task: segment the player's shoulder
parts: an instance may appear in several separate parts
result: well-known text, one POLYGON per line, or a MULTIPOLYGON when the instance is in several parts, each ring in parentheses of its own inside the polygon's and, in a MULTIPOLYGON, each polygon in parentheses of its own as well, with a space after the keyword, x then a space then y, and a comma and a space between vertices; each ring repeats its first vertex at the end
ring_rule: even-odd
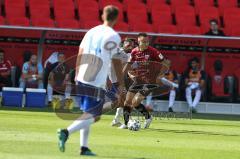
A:
POLYGON ((159 50, 151 46, 149 46, 148 49, 153 52, 159 52, 159 50))
POLYGON ((29 62, 25 62, 24 64, 23 62, 23 67, 29 67, 29 62))
POLYGON ((137 47, 135 47, 132 51, 131 53, 135 53, 139 51, 139 48, 137 47))

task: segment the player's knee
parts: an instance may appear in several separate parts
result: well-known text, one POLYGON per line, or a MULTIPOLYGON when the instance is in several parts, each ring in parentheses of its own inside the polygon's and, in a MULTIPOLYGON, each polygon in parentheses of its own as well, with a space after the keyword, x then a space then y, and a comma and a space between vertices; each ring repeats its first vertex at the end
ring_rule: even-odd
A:
POLYGON ((142 101, 144 98, 144 96, 140 94, 136 94, 133 99, 132 101, 132 105, 133 107, 137 107, 142 101))

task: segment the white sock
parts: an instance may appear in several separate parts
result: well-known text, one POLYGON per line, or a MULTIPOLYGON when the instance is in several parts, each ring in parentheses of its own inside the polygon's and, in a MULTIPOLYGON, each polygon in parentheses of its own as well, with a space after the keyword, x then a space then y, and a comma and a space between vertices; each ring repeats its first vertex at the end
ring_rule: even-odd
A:
POLYGON ((116 111, 115 118, 113 118, 117 121, 119 121, 121 116, 123 115, 123 109, 124 108, 120 107, 119 108, 118 107, 116 111))
POLYGON ((90 126, 88 126, 80 130, 80 146, 83 147, 88 147, 88 139, 90 130, 90 126))
POLYGON ((186 90, 186 97, 189 107, 192 107, 193 104, 192 99, 192 91, 190 87, 187 87, 186 90))
POLYGON ((66 85, 65 92, 65 99, 70 99, 71 93, 71 86, 70 85, 66 85))
POLYGON ((67 129, 70 135, 71 134, 75 132, 80 130, 81 129, 85 128, 89 126, 93 123, 94 123, 94 119, 92 116, 91 118, 83 120, 75 120, 67 129))
POLYGON ((51 102, 53 97, 52 98, 53 94, 53 89, 50 83, 49 85, 48 83, 47 88, 48 101, 51 102))
POLYGON ((175 90, 171 90, 169 96, 169 107, 173 107, 175 100, 176 95, 176 91, 175 90))
POLYGON ((201 90, 198 89, 197 91, 196 89, 195 96, 193 103, 193 107, 195 108, 198 104, 200 102, 201 96, 201 90))

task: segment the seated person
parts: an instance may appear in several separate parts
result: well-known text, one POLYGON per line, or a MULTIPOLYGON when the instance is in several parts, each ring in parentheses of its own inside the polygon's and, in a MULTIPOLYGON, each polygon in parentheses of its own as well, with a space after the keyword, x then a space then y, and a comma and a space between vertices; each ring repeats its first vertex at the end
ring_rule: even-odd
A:
POLYGON ((205 34, 205 35, 216 36, 225 36, 224 32, 223 31, 219 29, 218 22, 216 19, 211 19, 209 23, 210 23, 210 30, 206 33, 205 34))
POLYGON ((188 69, 185 73, 184 78, 185 76, 186 92, 186 98, 191 111, 194 113, 196 113, 196 107, 200 101, 201 97, 202 89, 204 87, 205 81, 205 72, 201 70, 200 71, 199 60, 197 57, 192 58, 189 63, 189 67, 188 69), (195 94, 194 101, 192 98, 192 93, 194 90, 195 94))
POLYGON ((2 87, 7 86, 5 87, 10 87, 12 85, 11 78, 11 62, 8 60, 4 61, 4 52, 1 48, 0 50, 0 92, 2 89, 2 87))
MULTIPOLYGON (((173 107, 175 102, 176 94, 176 89, 177 89, 176 87, 172 87, 169 93, 169 112, 173 112, 173 107)), ((178 79, 176 71, 175 71, 171 69, 165 73, 164 77, 168 80, 176 84, 178 84, 178 79)))
POLYGON ((49 72, 50 74, 52 64, 56 63, 57 61, 58 63, 58 52, 53 52, 47 59, 44 64, 44 81, 43 79, 44 83, 44 88, 47 88, 48 82, 49 72))
POLYGON ((20 78, 20 83, 19 87, 25 89, 26 87, 33 88, 37 87, 39 88, 43 88, 43 84, 42 79, 43 70, 42 65, 37 63, 37 56, 35 55, 31 55, 31 57, 29 61, 24 63, 22 69, 22 74, 20 78))
MULTIPOLYGON (((49 73, 47 89, 48 99, 49 104, 50 106, 53 98, 53 90, 54 88, 58 90, 56 91, 59 91, 63 90, 65 94, 65 99, 70 99, 71 89, 71 81, 69 73, 70 73, 70 69, 68 67, 65 62, 65 57, 64 53, 58 53, 58 62, 52 63, 54 64, 49 65, 49 69, 50 73, 49 73)), ((62 92, 58 92, 60 93, 62 92)))

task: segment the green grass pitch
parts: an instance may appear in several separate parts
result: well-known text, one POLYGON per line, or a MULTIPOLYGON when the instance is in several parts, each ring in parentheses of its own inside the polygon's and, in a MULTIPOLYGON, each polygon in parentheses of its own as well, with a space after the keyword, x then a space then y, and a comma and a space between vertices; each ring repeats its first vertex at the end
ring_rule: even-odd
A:
POLYGON ((57 145, 57 141, 56 130, 67 126, 72 122, 59 119, 54 113, 50 112, 19 111, 6 109, 0 109, 0 159, 76 159, 80 158, 113 159, 240 159, 240 117, 229 117, 210 115, 195 115, 193 120, 179 119, 165 120, 154 120, 150 129, 134 132, 127 130, 120 130, 115 127, 111 127, 110 123, 113 116, 109 115, 104 115, 101 121, 92 126, 89 144, 93 152, 97 153, 98 157, 85 157, 79 156, 79 133, 73 134, 68 141, 66 147, 66 153, 59 152, 57 145))

